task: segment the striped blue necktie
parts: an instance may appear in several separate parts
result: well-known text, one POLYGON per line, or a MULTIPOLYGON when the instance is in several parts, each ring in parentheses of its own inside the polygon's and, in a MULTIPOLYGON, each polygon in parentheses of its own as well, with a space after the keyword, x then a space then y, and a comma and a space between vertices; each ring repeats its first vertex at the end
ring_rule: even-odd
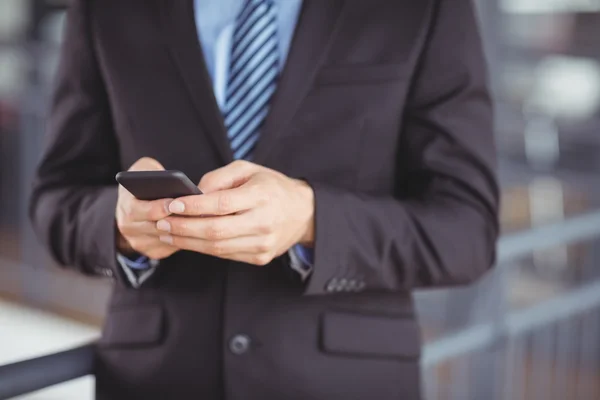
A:
POLYGON ((237 18, 232 40, 228 80, 227 85, 224 118, 233 153, 235 159, 250 159, 259 137, 260 130, 267 116, 272 98, 276 88, 279 71, 279 59, 276 12, 275 7, 271 0, 246 0, 242 10, 237 18))

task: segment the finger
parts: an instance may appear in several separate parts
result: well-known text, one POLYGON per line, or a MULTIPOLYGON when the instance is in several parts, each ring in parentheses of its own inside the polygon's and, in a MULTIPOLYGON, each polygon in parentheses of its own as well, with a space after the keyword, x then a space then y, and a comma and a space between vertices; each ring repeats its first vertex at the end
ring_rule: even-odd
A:
POLYGON ((157 228, 156 223, 152 221, 130 221, 118 225, 119 230, 123 236, 134 236, 147 235, 151 236, 155 238, 161 234, 162 234, 157 228))
POLYGON ((235 188, 243 184, 255 173, 260 171, 263 167, 244 160, 236 160, 228 165, 210 172, 204 175, 200 182, 199 187, 203 193, 211 193, 217 191, 235 188))
POLYGON ((121 208, 127 220, 133 222, 153 221, 154 222, 164 218, 170 215, 169 206, 173 199, 162 199, 150 201, 145 201, 139 200, 133 197, 128 197, 122 201, 121 208))
POLYGON ((239 187, 210 193, 201 195, 184 197, 174 200, 169 206, 169 211, 174 214, 188 216, 203 216, 218 215, 216 216, 228 215, 246 211, 264 204, 268 201, 268 193, 258 185, 244 185, 239 187))
POLYGON ((129 171, 146 171, 161 170, 165 170, 161 163, 154 159, 149 157, 143 157, 136 161, 129 169, 129 171))
POLYGON ((168 235, 164 235, 160 237, 161 242, 180 249, 192 251, 223 258, 229 255, 238 253, 259 254, 271 254, 275 240, 270 236, 248 236, 214 241, 187 237, 168 235))
POLYGON ((128 241, 132 249, 139 253, 149 257, 150 258, 160 258, 156 255, 172 252, 178 250, 177 248, 161 241, 155 236, 145 235, 141 235, 128 238, 128 241))
POLYGON ((165 234, 208 240, 223 240, 246 236, 265 234, 270 234, 272 231, 271 225, 267 224, 267 218, 260 218, 257 212, 250 211, 240 214, 227 216, 213 217, 183 217, 171 216, 156 223, 156 230, 165 234))

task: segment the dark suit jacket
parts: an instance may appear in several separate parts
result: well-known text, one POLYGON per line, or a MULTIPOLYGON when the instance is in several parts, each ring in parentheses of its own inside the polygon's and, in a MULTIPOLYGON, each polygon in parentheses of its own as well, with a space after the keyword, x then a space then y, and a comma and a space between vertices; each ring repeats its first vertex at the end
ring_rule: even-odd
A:
POLYGON ((419 330, 410 293, 415 288, 468 284, 492 266, 497 235, 498 192, 495 177, 491 106, 481 45, 470 0, 305 0, 287 64, 255 154, 255 162, 308 181, 314 189, 316 202, 316 250, 313 276, 305 284, 290 273, 285 257, 260 268, 183 251, 164 261, 155 275, 138 290, 130 289, 115 261, 115 174, 145 155, 156 158, 168 168, 181 170, 197 181, 207 172, 233 161, 220 112, 214 99, 195 28, 191 0, 76 0, 70 8, 48 132, 48 143, 36 176, 31 206, 33 224, 57 261, 87 274, 114 276, 115 287, 98 355, 97 388, 99 398, 188 399, 413 399, 419 397, 419 330), (251 341, 231 352, 230 340, 242 333, 251 341), (344 282, 365 282, 359 292, 344 282))

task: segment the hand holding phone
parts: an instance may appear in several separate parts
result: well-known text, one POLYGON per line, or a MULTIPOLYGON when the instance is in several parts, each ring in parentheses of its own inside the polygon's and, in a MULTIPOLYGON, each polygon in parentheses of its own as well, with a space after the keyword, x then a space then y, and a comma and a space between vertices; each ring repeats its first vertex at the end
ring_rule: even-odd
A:
POLYGON ((201 194, 200 190, 180 171, 166 171, 158 161, 150 158, 141 158, 128 171, 117 174, 116 180, 120 183, 116 214, 116 219, 118 232, 117 239, 117 250, 125 255, 134 254, 141 254, 150 258, 159 260, 168 257, 179 250, 160 241, 158 237, 162 234, 156 228, 157 221, 165 218, 170 215, 168 207, 172 199, 183 196, 201 194))

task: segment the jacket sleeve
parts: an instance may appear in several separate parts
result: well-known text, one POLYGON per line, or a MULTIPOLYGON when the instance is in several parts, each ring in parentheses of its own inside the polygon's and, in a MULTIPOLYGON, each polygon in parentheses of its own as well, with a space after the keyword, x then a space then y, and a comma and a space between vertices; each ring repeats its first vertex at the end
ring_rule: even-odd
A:
POLYGON ((421 287, 438 287, 471 283, 486 272, 494 262, 498 228, 498 210, 499 196, 495 172, 495 155, 492 108, 487 82, 487 74, 479 32, 470 0, 438 1, 409 96, 397 158, 398 164, 395 196, 375 197, 336 189, 318 182, 309 182, 315 191, 315 255, 313 271, 305 294, 319 294, 351 289, 403 291, 421 287))
POLYGON ((111 276, 123 274, 117 267, 115 243, 115 212, 117 197, 117 187, 114 180, 115 175, 120 169, 119 150, 113 129, 111 114, 103 80, 95 56, 88 10, 90 1, 76 0, 71 3, 67 13, 66 26, 47 127, 47 141, 34 180, 29 210, 35 230, 53 257, 60 265, 77 269, 85 274, 111 276))

